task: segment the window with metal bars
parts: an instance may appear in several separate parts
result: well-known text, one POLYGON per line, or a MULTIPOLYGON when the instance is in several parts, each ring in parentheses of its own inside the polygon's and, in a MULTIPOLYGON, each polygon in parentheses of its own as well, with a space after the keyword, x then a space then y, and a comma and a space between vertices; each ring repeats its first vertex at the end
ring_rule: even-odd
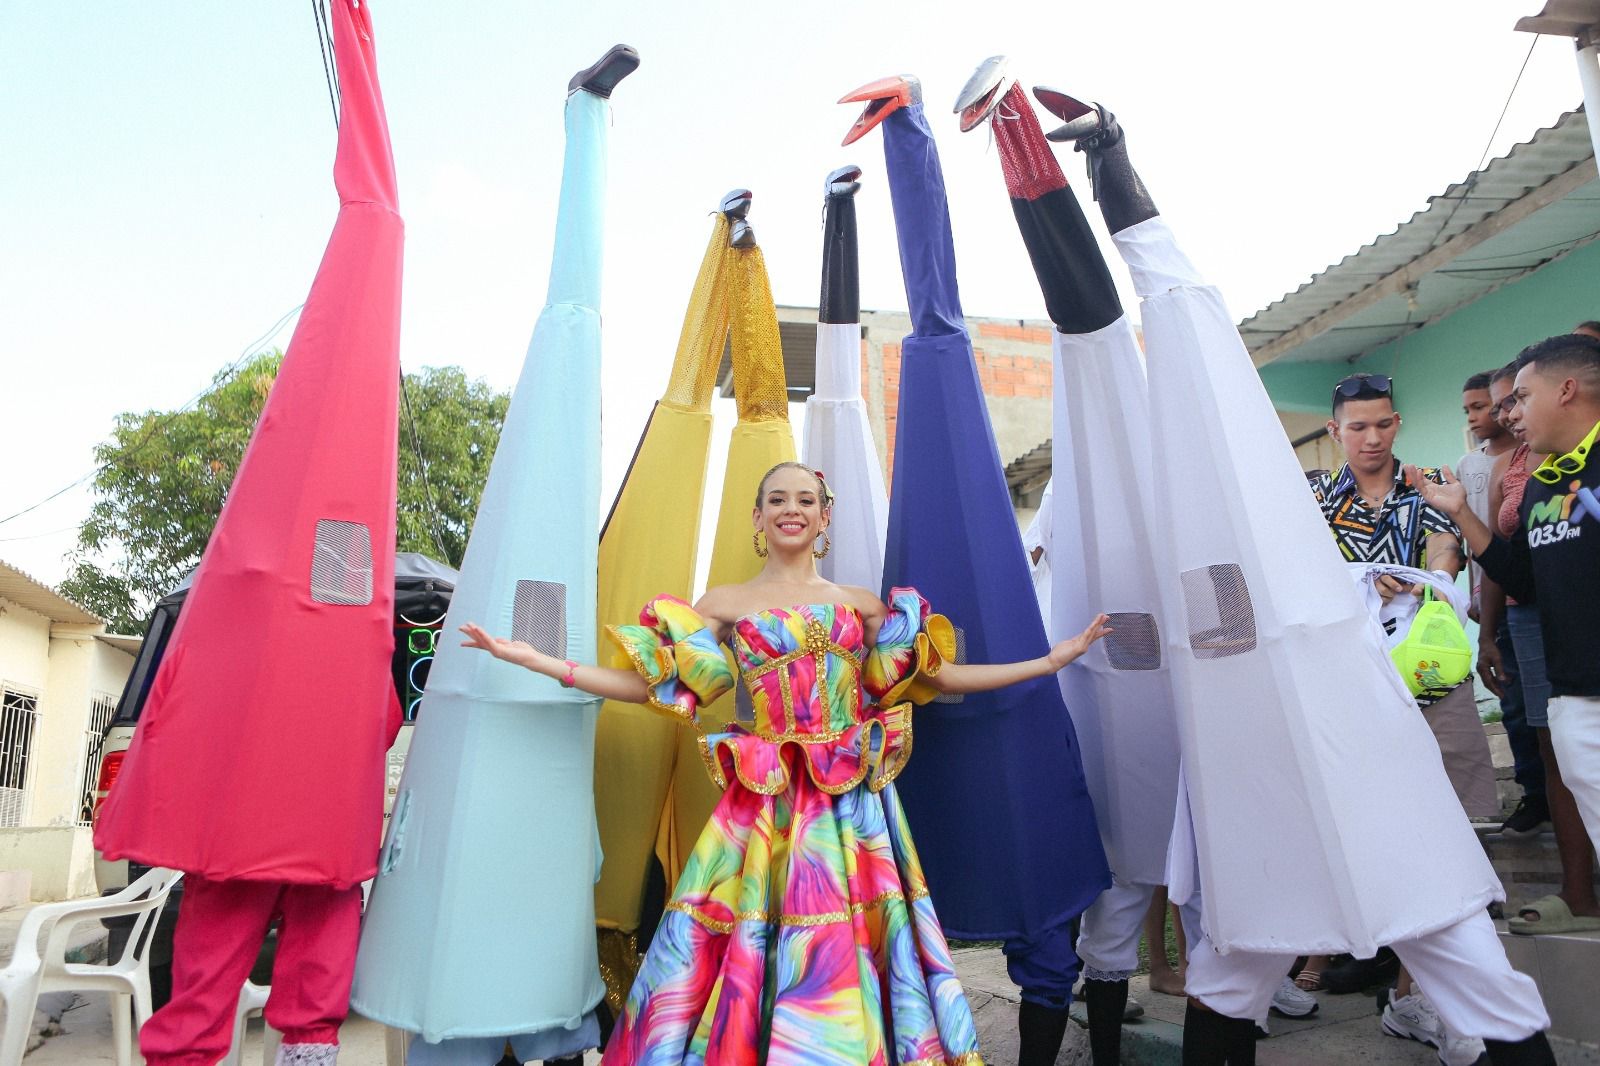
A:
POLYGON ((117 697, 109 693, 98 692, 92 694, 89 717, 84 734, 84 753, 77 824, 81 826, 91 826, 96 795, 105 734, 116 711, 117 697))
POLYGON ((37 694, 7 687, 0 689, 0 827, 16 827, 21 825, 25 812, 29 780, 30 756, 39 715, 37 694))

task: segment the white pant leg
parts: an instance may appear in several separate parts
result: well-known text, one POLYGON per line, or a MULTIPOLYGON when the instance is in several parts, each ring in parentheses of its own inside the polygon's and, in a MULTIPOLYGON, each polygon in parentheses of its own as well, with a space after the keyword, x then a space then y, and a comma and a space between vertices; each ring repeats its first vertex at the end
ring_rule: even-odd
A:
POLYGON ((1563 780, 1572 793, 1589 836, 1596 849, 1600 852, 1600 697, 1561 696, 1549 699, 1547 712, 1551 739, 1563 780))
POLYGON ((1115 981, 1126 980, 1139 967, 1137 950, 1145 916, 1148 912, 1157 886, 1114 881, 1083 914, 1076 950, 1083 964, 1085 979, 1115 981))
POLYGON ((1208 937, 1202 933, 1200 939, 1190 943, 1186 984, 1187 993, 1215 1012, 1231 1018, 1248 1018, 1265 1025, 1273 996, 1297 956, 1236 951, 1224 954, 1216 950, 1208 937))
POLYGON ((1395 943, 1392 948, 1437 1009, 1441 1021, 1452 1035, 1509 1041, 1522 1040, 1549 1027, 1549 1020, 1534 980, 1511 967, 1490 917, 1481 911, 1437 932, 1395 943))

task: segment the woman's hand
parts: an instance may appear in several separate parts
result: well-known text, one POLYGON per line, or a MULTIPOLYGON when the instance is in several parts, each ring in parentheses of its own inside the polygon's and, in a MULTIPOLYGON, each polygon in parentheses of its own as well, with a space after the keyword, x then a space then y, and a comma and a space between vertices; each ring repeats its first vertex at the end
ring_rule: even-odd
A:
POLYGON ((1101 613, 1084 630, 1077 635, 1057 643, 1050 651, 1047 657, 1052 669, 1058 671, 1082 656, 1091 645, 1113 631, 1108 625, 1109 615, 1101 613))
POLYGON ((459 627, 466 638, 462 646, 487 651, 496 658, 539 672, 537 664, 542 654, 526 642, 510 640, 494 637, 477 624, 468 622, 459 627))

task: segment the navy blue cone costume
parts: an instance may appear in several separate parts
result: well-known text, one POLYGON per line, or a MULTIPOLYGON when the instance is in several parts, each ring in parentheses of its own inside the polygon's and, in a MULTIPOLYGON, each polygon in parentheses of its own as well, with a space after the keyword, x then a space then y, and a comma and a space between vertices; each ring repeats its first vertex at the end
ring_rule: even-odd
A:
MULTIPOLYGON (((898 424, 883 587, 915 586, 960 629, 966 661, 1008 661, 1047 654, 1047 642, 959 300, 947 201, 938 154, 920 102, 902 85, 903 106, 872 109, 863 121, 883 115, 885 157, 913 331, 903 342, 898 424)), ((1027 997, 1056 1006, 1066 1003, 1077 968, 1067 927, 1110 882, 1074 731, 1054 676, 992 692, 952 698, 919 708, 915 726, 916 758, 896 783, 912 820, 940 828, 919 841, 919 850, 947 935, 958 939, 1004 939, 1012 976, 1027 997)))

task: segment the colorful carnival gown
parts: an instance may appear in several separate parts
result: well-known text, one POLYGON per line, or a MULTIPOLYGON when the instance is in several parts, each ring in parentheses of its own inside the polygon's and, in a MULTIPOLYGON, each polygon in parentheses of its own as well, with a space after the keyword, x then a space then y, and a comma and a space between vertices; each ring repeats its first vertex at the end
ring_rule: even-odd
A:
MULTIPOLYGON (((911 706, 937 695, 927 680, 953 651, 953 628, 913 590, 895 589, 875 646, 866 648, 863 617, 847 604, 814 604, 761 611, 735 621, 730 641, 738 671, 753 697, 754 727, 701 735, 700 751, 723 796, 693 849, 606 1052, 606 1065, 851 1063, 914 1066, 980 1063, 974 1027, 892 782, 911 754, 911 706)), ((699 709, 735 686, 736 677, 706 620, 680 599, 662 595, 644 607, 640 625, 607 627, 621 654, 650 682, 649 705, 699 729, 699 709)))

